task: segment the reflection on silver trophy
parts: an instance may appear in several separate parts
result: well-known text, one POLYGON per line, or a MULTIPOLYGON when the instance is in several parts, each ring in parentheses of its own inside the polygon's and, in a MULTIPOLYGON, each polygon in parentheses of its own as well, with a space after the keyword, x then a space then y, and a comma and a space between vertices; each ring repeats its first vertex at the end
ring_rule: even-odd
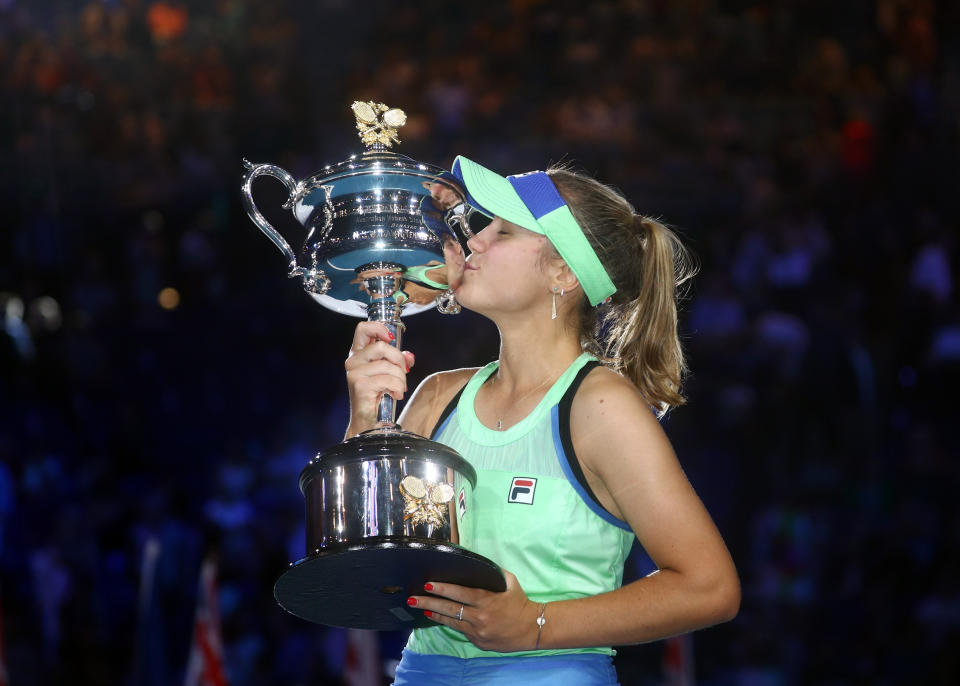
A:
MULTIPOLYGON (((406 122, 404 111, 373 102, 355 102, 352 107, 366 151, 299 181, 276 165, 244 162, 243 201, 250 218, 284 254, 288 261, 288 276, 299 279, 305 291, 329 310, 384 323, 394 336, 393 345, 400 347, 404 327, 400 317, 435 307, 449 314, 460 310, 446 284, 445 254, 462 256, 461 240, 471 237, 470 222, 481 217, 465 201, 465 193, 444 169, 388 151, 399 140, 398 129, 406 122), (299 255, 260 212, 252 199, 252 182, 259 176, 272 176, 286 185, 289 195, 284 205, 307 231, 299 255)), ((405 599, 429 579, 497 590, 506 586, 496 564, 451 542, 454 499, 469 498, 476 483, 475 470, 452 449, 403 430, 395 424, 395 400, 384 394, 378 408, 378 428, 318 453, 301 472, 299 483, 306 505, 306 557, 290 566, 274 586, 279 605, 299 617, 324 624, 367 629, 394 629, 425 625, 426 620, 407 612, 405 599)))

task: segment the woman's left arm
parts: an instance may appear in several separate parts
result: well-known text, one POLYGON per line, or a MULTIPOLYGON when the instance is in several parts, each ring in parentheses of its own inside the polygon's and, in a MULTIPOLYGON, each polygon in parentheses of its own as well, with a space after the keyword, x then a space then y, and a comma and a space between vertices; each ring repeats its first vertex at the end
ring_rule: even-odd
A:
MULTIPOLYGON (((571 414, 571 433, 578 456, 599 499, 614 515, 628 522, 660 571, 608 593, 576 599, 548 603, 538 641, 541 649, 569 648, 644 643, 733 619, 740 605, 740 587, 735 567, 721 536, 686 477, 663 430, 637 390, 623 378, 603 369, 587 377, 576 397, 571 414)), ((540 607, 528 599, 514 576, 507 573, 507 591, 498 593, 433 582, 432 596, 415 596, 416 606, 431 611, 433 619, 463 632, 479 648, 504 652, 532 650, 537 642, 540 607), (465 606, 460 620, 455 619, 461 605, 465 606)))

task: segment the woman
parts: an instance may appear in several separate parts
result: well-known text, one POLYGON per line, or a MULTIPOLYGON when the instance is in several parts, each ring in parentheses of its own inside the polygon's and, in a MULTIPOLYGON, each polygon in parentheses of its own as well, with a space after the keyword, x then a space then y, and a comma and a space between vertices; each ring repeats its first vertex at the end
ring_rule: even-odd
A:
MULTIPOLYGON (((504 178, 460 156, 452 171, 468 192, 470 204, 494 219, 468 241, 469 259, 448 252, 446 278, 461 304, 492 319, 502 337, 499 360, 479 369, 452 370, 427 377, 413 395, 401 415, 402 427, 452 446, 477 468, 478 486, 468 507, 456 515, 460 543, 502 566, 508 587, 502 594, 431 581, 407 602, 437 624, 412 633, 394 684, 616 683, 609 646, 651 641, 731 619, 739 608, 740 590, 734 565, 718 531, 688 482, 656 417, 684 401, 679 391, 684 364, 677 332, 676 286, 689 276, 682 245, 665 226, 637 214, 621 195, 594 180, 560 168, 504 178), (621 588, 623 564, 635 536, 657 567, 655 572, 621 588), (603 347, 594 336, 603 326, 603 347)), ((359 324, 346 366, 351 399, 350 437, 375 425, 377 400, 385 392, 402 399, 413 354, 390 347, 387 329, 376 323, 359 324)))

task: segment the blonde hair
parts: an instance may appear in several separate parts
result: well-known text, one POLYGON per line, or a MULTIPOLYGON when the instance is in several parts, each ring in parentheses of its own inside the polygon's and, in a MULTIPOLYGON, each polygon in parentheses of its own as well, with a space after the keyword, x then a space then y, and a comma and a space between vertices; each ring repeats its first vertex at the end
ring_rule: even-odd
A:
POLYGON ((680 386, 687 369, 677 327, 678 299, 683 293, 680 289, 697 271, 690 254, 673 231, 657 220, 637 214, 631 204, 617 191, 589 177, 562 167, 552 167, 547 171, 618 290, 606 304, 593 309, 584 296, 578 312, 581 344, 632 381, 659 416, 684 403, 680 386))

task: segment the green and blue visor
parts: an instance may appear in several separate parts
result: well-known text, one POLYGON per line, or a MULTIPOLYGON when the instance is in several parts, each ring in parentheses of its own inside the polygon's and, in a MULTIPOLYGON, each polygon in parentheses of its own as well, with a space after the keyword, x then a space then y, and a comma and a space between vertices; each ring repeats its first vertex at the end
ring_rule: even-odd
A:
POLYGON ((496 216, 529 230, 547 237, 574 273, 591 305, 597 306, 616 292, 616 288, 561 195, 547 173, 539 171, 503 177, 464 157, 458 155, 451 171, 466 190, 468 204, 490 217, 496 216))

